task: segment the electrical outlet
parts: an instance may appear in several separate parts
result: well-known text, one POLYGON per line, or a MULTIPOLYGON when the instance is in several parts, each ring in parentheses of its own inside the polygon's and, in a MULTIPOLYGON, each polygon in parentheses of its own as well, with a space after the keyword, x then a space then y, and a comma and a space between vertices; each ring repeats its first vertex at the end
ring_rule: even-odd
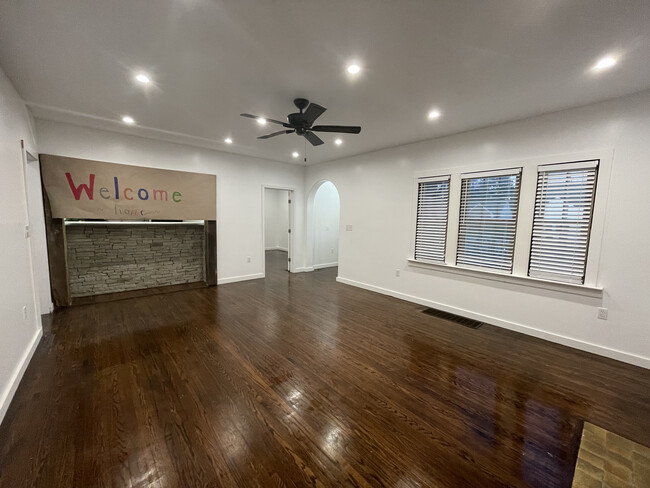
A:
POLYGON ((346 225, 346 226, 345 230, 347 231, 351 231, 353 230, 353 226, 351 225, 346 225))
POLYGON ((400 277, 401 272, 400 269, 396 269, 395 274, 396 277, 400 277))
POLYGON ((24 236, 26 239, 30 237, 30 229, 29 225, 25 225, 24 230, 24 236))
POLYGON ((597 313, 597 319, 603 320, 607 320, 608 318, 608 309, 606 308, 598 308, 597 313))
POLYGON ((251 263, 251 258, 249 255, 247 258, 247 263, 251 263))
POLYGON ((23 320, 26 321, 27 319, 27 307, 26 305, 22 307, 23 320))

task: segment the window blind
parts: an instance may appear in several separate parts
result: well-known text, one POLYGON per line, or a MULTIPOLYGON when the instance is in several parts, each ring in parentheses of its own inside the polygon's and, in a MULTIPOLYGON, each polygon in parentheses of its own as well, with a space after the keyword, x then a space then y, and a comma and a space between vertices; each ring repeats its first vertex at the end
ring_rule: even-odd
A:
POLYGON ((521 167, 510 170, 461 175, 461 193, 459 231, 456 264, 460 266, 486 268, 512 272, 512 268, 517 219, 521 174, 521 167))
POLYGON ((426 179, 418 183, 418 200, 414 259, 419 260, 441 262, 445 262, 445 254, 449 197, 449 176, 426 179))
POLYGON ((595 194, 598 166, 598 160, 580 163, 567 163, 564 168, 562 164, 538 167, 538 177, 528 276, 575 284, 584 284, 585 273, 595 194))

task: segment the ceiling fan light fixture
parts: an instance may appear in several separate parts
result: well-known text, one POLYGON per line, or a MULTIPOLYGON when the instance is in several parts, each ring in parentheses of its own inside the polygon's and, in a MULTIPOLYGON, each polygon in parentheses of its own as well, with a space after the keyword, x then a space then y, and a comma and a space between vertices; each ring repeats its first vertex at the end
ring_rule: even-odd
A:
POLYGON ((260 118, 257 119, 257 123, 262 126, 266 125, 267 122, 265 118, 260 117, 260 118))

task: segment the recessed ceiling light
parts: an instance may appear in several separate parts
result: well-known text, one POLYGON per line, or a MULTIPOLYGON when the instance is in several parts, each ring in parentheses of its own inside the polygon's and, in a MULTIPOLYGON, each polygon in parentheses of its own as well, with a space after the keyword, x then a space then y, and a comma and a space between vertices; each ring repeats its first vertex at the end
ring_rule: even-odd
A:
POLYGON ((617 60, 614 57, 608 56, 600 59, 592 68, 593 71, 602 71, 610 68, 617 64, 617 60))
POLYGON ((361 67, 357 64, 352 64, 347 67, 347 72, 350 74, 357 74, 361 71, 361 67))
POLYGON ((122 117, 122 121, 127 124, 131 125, 135 123, 135 120, 130 116, 126 115, 122 117))
POLYGON ((227 144, 232 144, 233 141, 232 140, 230 137, 227 138, 223 141, 227 144))
POLYGON ((140 73, 135 76, 135 80, 143 84, 149 84, 151 81, 150 77, 146 74, 144 73, 140 73))
POLYGON ((343 143, 342 139, 337 139, 334 141, 336 145, 341 145, 343 143))
POLYGON ((296 151, 295 150, 292 154, 293 159, 294 158, 298 158, 299 157, 299 153, 296 151))
POLYGON ((435 120, 441 117, 441 113, 439 110, 435 109, 433 110, 431 110, 428 114, 428 119, 431 120, 435 120))
POLYGON ((267 122, 266 119, 262 118, 258 118, 257 121, 258 124, 263 126, 266 125, 267 122))

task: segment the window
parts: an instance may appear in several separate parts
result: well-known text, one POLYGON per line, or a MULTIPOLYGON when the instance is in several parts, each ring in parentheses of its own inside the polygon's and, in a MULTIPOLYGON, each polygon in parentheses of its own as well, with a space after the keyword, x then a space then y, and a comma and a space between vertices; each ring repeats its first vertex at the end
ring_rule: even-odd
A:
POLYGON ((505 164, 500 168, 483 165, 441 170, 434 174, 420 173, 414 178, 411 264, 425 268, 442 266, 437 270, 590 296, 599 296, 603 291, 598 285, 598 271, 602 244, 600 237, 605 227, 605 203, 609 185, 613 152, 601 150, 564 156, 542 157, 505 164))
POLYGON ((540 166, 538 170, 537 185, 528 276, 576 284, 584 284, 588 248, 594 204, 598 166, 598 161, 582 162, 540 166))
POLYGON ((460 266, 468 266, 493 269, 508 272, 512 272, 519 197, 521 168, 511 170, 461 175, 460 215, 456 264, 460 266))
POLYGON ((444 262, 445 258, 446 236, 447 230, 449 195, 449 185, 450 175, 436 178, 427 178, 418 182, 418 195, 415 244, 415 259, 436 262, 444 262))

